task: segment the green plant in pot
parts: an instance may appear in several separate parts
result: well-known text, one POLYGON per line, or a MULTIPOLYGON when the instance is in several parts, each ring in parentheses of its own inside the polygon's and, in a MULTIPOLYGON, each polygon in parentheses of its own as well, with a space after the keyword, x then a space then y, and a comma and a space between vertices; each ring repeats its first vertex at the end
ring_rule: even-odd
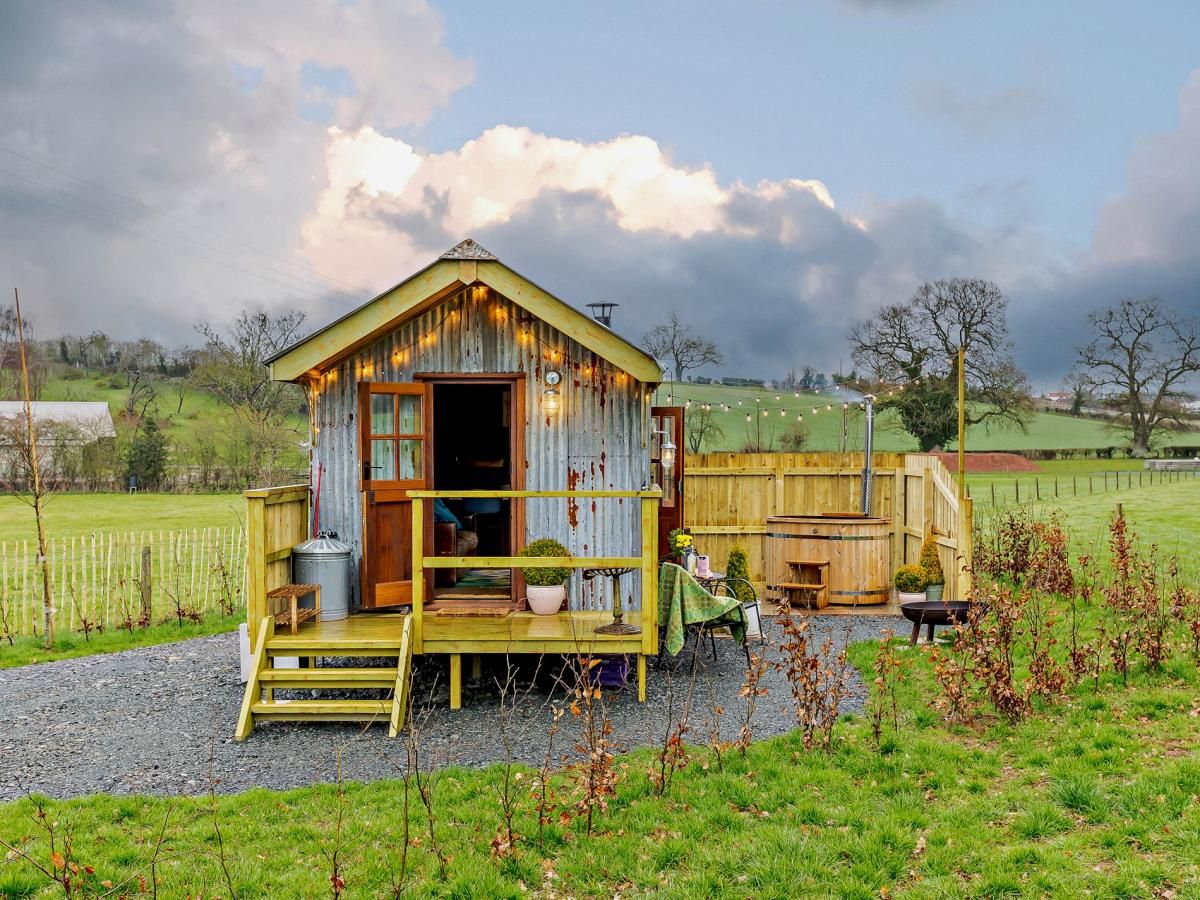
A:
MULTIPOLYGON (((569 568, 559 566, 545 567, 523 567, 522 573, 526 583, 530 609, 537 615, 553 615, 559 612, 566 599, 566 582, 570 575, 569 568)), ((531 542, 520 551, 520 556, 526 558, 542 558, 569 557, 569 552, 565 546, 552 538, 540 538, 531 542)))
POLYGON ((945 578, 940 562, 937 545, 931 536, 925 540, 922 546, 919 558, 919 564, 925 571, 928 583, 925 589, 926 599, 932 601, 941 600, 943 595, 945 578))
POLYGON ((925 590, 928 584, 928 577, 924 568, 918 564, 907 564, 899 567, 896 571, 894 579, 899 601, 905 603, 925 600, 925 590))

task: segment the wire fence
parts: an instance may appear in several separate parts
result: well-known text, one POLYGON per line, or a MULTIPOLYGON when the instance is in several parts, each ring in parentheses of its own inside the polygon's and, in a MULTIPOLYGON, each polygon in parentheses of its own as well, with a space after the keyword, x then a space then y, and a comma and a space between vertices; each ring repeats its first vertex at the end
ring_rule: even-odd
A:
POLYGON ((1086 496, 1108 492, 1175 483, 1195 479, 1200 473, 1194 470, 1172 470, 1140 469, 1091 472, 1068 476, 1014 477, 1011 482, 997 479, 985 485, 968 483, 967 494, 978 502, 989 503, 994 507, 1071 497, 1086 496))
MULTIPOLYGON (((47 556, 50 598, 57 632, 141 627, 167 620, 194 620, 215 609, 229 613, 243 606, 246 591, 245 538, 241 525, 169 531, 100 532, 50 541, 47 556)), ((0 636, 35 636, 43 634, 44 596, 43 574, 35 540, 0 542, 0 636)))

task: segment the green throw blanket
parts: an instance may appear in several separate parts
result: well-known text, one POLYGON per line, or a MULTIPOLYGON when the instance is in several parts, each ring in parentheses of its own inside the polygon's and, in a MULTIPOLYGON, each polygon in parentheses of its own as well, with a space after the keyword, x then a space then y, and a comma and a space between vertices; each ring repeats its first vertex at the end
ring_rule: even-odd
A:
POLYGON ((734 637, 741 643, 745 640, 745 615, 736 597, 718 597, 710 593, 685 569, 670 563, 663 563, 660 570, 659 591, 659 626, 665 626, 664 646, 671 655, 677 655, 684 646, 686 626, 707 623, 729 626, 734 637))

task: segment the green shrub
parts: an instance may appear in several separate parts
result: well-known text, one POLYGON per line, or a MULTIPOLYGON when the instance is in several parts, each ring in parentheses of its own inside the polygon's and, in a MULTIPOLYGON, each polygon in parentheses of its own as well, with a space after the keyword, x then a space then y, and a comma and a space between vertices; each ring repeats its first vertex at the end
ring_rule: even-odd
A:
POLYGON ((944 584, 945 580, 939 557, 938 548, 932 537, 925 539, 920 552, 919 564, 926 572, 928 585, 944 584))
POLYGON ((923 592, 930 582, 924 568, 917 564, 907 564, 899 567, 895 574, 894 582, 898 591, 906 593, 918 593, 923 592))
MULTIPOLYGON (((733 545, 730 550, 727 558, 725 574, 727 579, 732 580, 736 578, 749 582, 750 578, 748 564, 748 555, 746 550, 738 545, 733 545)), ((747 602, 754 599, 752 587, 745 583, 735 583, 735 591, 740 602, 747 602)))
MULTIPOLYGON (((523 568, 522 572, 527 584, 534 586, 551 586, 564 584, 570 574, 570 570, 564 567, 540 568, 523 568)), ((529 543, 518 555, 525 557, 566 557, 570 555, 566 547, 554 539, 548 538, 540 538, 529 543)))

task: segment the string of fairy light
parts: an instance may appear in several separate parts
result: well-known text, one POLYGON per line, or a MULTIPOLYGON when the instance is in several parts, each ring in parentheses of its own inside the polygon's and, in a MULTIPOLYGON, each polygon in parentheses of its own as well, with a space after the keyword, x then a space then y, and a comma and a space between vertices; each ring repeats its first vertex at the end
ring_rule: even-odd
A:
MULTIPOLYGON (((896 396, 911 388, 917 387, 929 378, 918 377, 874 392, 865 393, 862 400, 833 402, 827 401, 812 405, 810 415, 815 416, 828 412, 848 410, 852 406, 863 407, 867 397, 877 401, 882 401, 896 396)), ((746 422, 752 422, 757 414, 766 419, 777 414, 781 418, 794 417, 794 421, 803 421, 805 416, 803 411, 797 412, 794 404, 791 408, 764 406, 762 398, 752 398, 758 412, 747 411, 745 416, 746 422)), ((689 399, 680 397, 686 410, 691 410, 694 404, 703 411, 719 410, 726 413, 737 412, 737 408, 743 408, 750 399, 739 399, 736 404, 724 402, 718 403, 689 399)), ((675 391, 673 387, 666 395, 667 406, 676 403, 675 391)), ((806 396, 805 392, 793 390, 794 398, 799 399, 806 396)), ((774 401, 782 401, 783 392, 775 394, 774 401)))

